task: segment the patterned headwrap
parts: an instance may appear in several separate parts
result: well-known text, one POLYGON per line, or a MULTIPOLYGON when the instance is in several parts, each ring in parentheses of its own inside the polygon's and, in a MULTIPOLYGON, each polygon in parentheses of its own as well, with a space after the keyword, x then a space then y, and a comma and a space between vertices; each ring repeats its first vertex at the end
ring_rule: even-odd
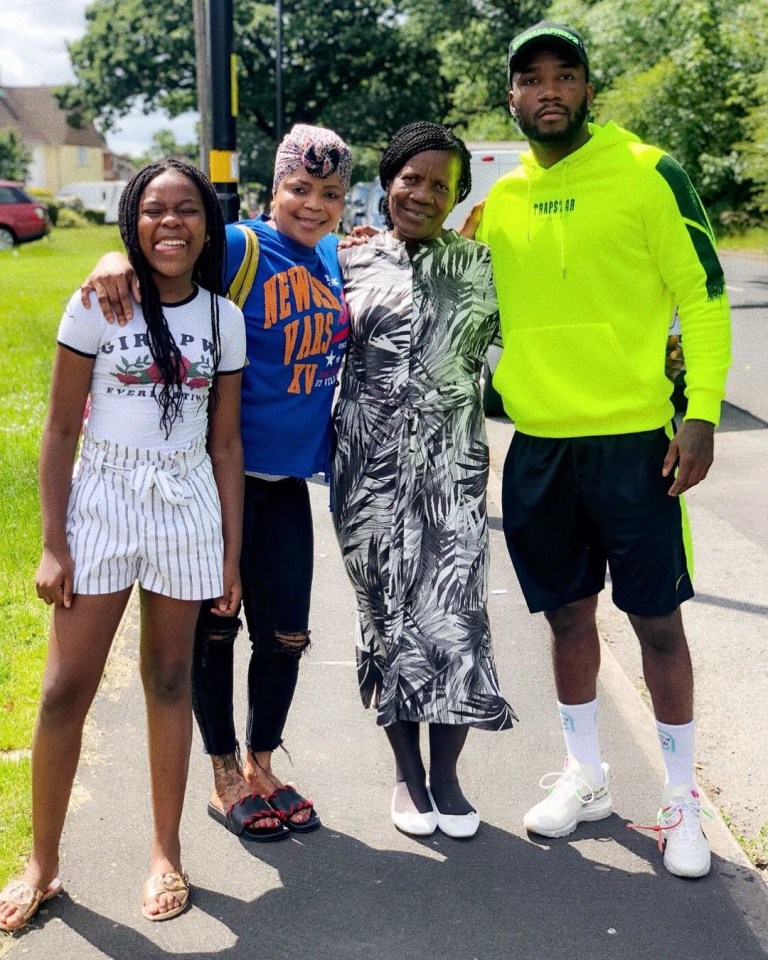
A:
POLYGON ((339 136, 329 129, 302 124, 296 124, 280 142, 275 161, 273 187, 273 194, 282 179, 297 169, 302 167, 312 176, 322 179, 337 173, 345 188, 349 189, 351 170, 351 153, 349 148, 339 136))

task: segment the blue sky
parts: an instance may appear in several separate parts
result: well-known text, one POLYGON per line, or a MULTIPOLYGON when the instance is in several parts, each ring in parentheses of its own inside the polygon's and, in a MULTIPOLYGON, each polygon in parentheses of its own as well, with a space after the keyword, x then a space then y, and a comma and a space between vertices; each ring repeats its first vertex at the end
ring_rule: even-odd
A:
MULTIPOLYGON (((89 0, 1 0, 0 27, 0 83, 12 86, 52 85, 74 81, 66 44, 82 36, 85 31, 85 11, 89 0)), ((172 129, 180 142, 193 140, 196 114, 190 113, 171 121, 167 116, 157 113, 145 117, 138 109, 120 121, 120 129, 107 134, 108 145, 114 152, 132 155, 144 153, 150 144, 152 134, 159 129, 172 129)))

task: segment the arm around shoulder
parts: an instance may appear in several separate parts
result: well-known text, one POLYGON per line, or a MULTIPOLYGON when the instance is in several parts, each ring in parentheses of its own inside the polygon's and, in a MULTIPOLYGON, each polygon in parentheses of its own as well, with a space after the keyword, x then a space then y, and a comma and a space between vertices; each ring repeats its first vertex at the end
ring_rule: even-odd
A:
POLYGON ((90 307, 90 293, 95 292, 105 318, 109 323, 116 322, 122 327, 133 317, 133 301, 140 302, 141 298, 139 283, 130 262, 125 254, 115 251, 104 255, 98 262, 81 287, 81 301, 86 308, 90 307))
POLYGON ((474 240, 479 227, 486 201, 483 199, 473 206, 462 224, 457 230, 459 234, 467 239, 474 240))

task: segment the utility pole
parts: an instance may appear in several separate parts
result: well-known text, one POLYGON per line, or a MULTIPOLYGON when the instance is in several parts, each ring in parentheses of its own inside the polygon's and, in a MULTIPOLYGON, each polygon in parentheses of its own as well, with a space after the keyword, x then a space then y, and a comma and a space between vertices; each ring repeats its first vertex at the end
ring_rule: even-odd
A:
POLYGON ((284 117, 283 88, 283 64, 282 60, 283 46, 283 7, 282 0, 276 0, 276 46, 275 69, 276 108, 275 123, 275 135, 278 146, 283 138, 284 117))
POLYGON ((210 0, 209 21, 212 126, 210 158, 210 178, 219 195, 225 222, 232 223, 239 219, 239 198, 238 194, 239 162, 236 146, 236 120, 238 105, 236 58, 233 52, 233 0, 210 0))
POLYGON ((195 40, 196 80, 197 108, 200 119, 199 124, 199 154, 200 168, 207 176, 210 172, 209 157, 211 142, 211 94, 210 71, 210 50, 208 40, 208 0, 193 0, 193 9, 195 40))

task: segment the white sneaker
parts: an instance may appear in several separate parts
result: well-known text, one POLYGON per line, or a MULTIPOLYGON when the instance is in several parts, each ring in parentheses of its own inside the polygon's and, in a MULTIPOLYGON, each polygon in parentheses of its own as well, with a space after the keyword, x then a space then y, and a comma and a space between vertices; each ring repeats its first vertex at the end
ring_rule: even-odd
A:
POLYGON ((663 863, 668 871, 676 876, 696 878, 704 876, 710 871, 711 859, 709 844, 700 824, 701 804, 698 792, 688 785, 669 785, 664 788, 661 807, 658 817, 658 823, 664 843, 663 863))
POLYGON ((568 757, 563 773, 549 773, 541 779, 540 786, 550 791, 548 796, 529 810, 524 817, 524 827, 530 832, 554 838, 562 837, 571 833, 580 822, 604 819, 612 814, 612 800, 608 788, 609 765, 602 763, 604 783, 597 786, 591 766, 568 757))

